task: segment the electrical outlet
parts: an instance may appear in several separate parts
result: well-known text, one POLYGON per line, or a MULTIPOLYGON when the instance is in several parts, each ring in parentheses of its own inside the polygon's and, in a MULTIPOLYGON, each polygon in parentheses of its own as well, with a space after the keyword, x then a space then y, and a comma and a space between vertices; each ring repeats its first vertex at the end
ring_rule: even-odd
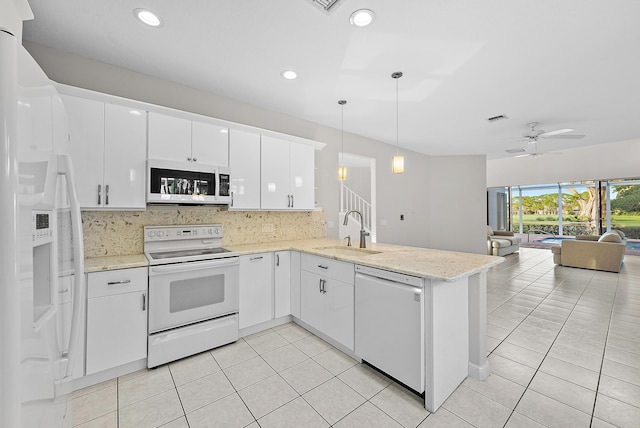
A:
POLYGON ((400 220, 403 221, 404 221, 404 214, 401 214, 400 216, 400 220))
POLYGON ((271 223, 263 223, 262 226, 262 232, 265 233, 273 233, 274 231, 274 225, 271 223))

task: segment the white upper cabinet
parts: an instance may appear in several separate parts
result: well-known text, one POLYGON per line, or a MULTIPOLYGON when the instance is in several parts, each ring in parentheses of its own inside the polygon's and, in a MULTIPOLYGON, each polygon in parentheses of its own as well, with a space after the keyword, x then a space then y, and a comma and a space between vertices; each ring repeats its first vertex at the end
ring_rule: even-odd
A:
POLYGON ((228 128, 209 123, 194 121, 187 119, 151 112, 149 112, 149 148, 148 155, 149 159, 155 159, 184 162, 193 162, 201 164, 221 166, 228 166, 229 151, 228 128))
POLYGON ((261 208, 268 210, 310 210, 314 208, 314 147, 300 143, 291 142, 262 135, 261 150, 261 208))
POLYGON ((229 132, 228 128, 223 127, 208 123, 192 121, 191 136, 191 144, 192 156, 199 162, 219 166, 229 166, 229 132))
POLYGON ((149 159, 159 159, 186 162, 192 160, 191 149, 191 121, 185 119, 149 112, 149 140, 148 155, 149 159))
POLYGON ((290 175, 290 192, 292 196, 292 209, 300 210, 304 209, 313 210, 315 206, 315 148, 309 145, 291 142, 290 147, 289 167, 290 175))
POLYGON ((87 209, 145 209, 145 175, 147 112, 134 108, 66 95, 61 95, 69 120, 69 150, 74 164, 78 196, 81 207, 87 209))
POLYGON ((230 205, 230 209, 241 209, 255 210, 260 209, 260 134, 232 129, 230 131, 229 154, 231 174, 231 191, 232 201, 230 205))
POLYGON ((146 150, 146 112, 122 106, 111 104, 105 104, 105 140, 104 163, 104 183, 105 187, 104 208, 146 208, 145 192, 146 150))
POLYGON ((289 188, 289 142, 262 135, 261 148, 261 209, 290 209, 291 196, 289 188))

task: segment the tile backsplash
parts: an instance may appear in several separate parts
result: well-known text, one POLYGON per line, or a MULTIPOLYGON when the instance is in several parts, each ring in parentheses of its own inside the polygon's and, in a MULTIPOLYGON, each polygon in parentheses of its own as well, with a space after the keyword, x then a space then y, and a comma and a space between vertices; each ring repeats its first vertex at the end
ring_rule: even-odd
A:
POLYGON ((326 216, 324 211, 298 212, 266 211, 229 211, 218 207, 196 206, 149 206, 146 211, 83 211, 82 216, 85 258, 139 254, 143 253, 143 226, 179 225, 184 224, 222 224, 224 228, 223 245, 232 245, 324 237, 326 236, 326 216))

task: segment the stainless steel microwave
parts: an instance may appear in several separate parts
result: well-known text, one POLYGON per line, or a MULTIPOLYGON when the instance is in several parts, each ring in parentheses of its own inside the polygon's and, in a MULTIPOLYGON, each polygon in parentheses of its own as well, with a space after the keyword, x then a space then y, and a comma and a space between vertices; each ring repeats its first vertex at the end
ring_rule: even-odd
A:
POLYGON ((147 203, 196 204, 227 204, 231 203, 230 186, 230 175, 229 168, 203 164, 184 162, 177 162, 161 160, 147 160, 147 203))

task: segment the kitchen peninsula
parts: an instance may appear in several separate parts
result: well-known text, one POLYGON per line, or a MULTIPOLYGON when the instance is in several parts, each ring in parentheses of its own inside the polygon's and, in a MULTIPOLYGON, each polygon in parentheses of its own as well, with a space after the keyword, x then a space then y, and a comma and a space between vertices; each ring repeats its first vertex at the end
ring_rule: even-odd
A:
MULTIPOLYGON (((298 255, 297 263, 291 263, 290 310, 284 318, 274 309, 271 321, 240 330, 242 336, 292 319, 350 355, 359 358, 352 342, 346 345, 343 340, 333 340, 332 334, 310 325, 304 312, 300 314, 301 287, 305 286, 300 279, 300 255, 304 272, 304 258, 315 257, 312 261, 327 260, 317 265, 320 269, 319 275, 332 275, 324 270, 333 261, 351 269, 345 271, 353 278, 354 274, 354 266, 374 268, 419 278, 424 281, 422 302, 424 315, 422 330, 424 345, 424 380, 425 408, 434 412, 467 376, 485 380, 489 373, 486 348, 486 271, 505 260, 499 257, 386 244, 372 243, 365 249, 345 246, 343 241, 333 238, 315 238, 250 244, 228 245, 224 247, 245 256, 264 254, 275 254, 279 263, 282 252, 298 255), (297 290, 293 279, 297 275, 297 290)), ((86 259, 86 272, 91 272, 147 266, 146 259, 141 255, 99 257, 86 259)), ((353 331, 353 280, 351 278, 351 323, 349 328, 353 331)), ((392 327, 398 329, 398 334, 405 334, 402 325, 392 327)), ((242 296, 240 313, 242 318, 242 296)))

